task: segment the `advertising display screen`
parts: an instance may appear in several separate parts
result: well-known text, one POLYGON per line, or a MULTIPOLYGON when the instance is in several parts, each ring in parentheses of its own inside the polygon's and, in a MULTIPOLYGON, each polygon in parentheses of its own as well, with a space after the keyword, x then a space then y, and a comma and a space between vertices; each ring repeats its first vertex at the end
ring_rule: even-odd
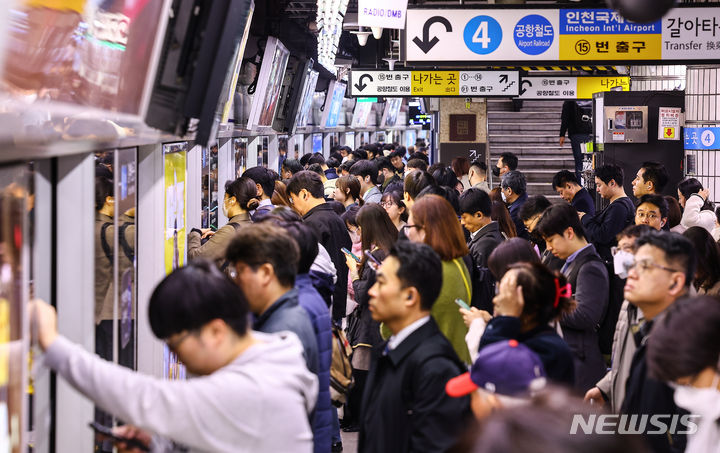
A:
POLYGON ((248 123, 248 129, 252 129, 258 126, 263 127, 268 127, 272 126, 280 94, 282 82, 287 65, 290 53, 287 49, 277 38, 269 37, 266 46, 258 79, 257 86, 252 103, 251 111, 248 123))
POLYGON ((76 0, 72 1, 52 0, 37 0, 22 2, 10 2, 8 33, 4 68, 0 71, 3 89, 12 98, 32 99, 37 103, 51 101, 101 109, 129 115, 144 115, 152 85, 153 59, 156 47, 162 43, 162 36, 157 36, 164 28, 168 2, 161 0, 128 1, 124 0, 76 0))
POLYGON ((414 99, 409 101, 408 106, 408 124, 411 126, 421 126, 425 129, 429 130, 431 125, 432 119, 432 115, 426 114, 423 104, 421 100, 414 99))
POLYGON ((380 127, 393 127, 397 125, 398 118, 402 104, 403 98, 388 98, 385 107, 380 127))
POLYGON ((356 128, 363 128, 368 126, 369 118, 373 110, 374 102, 362 102, 358 101, 355 106, 351 127, 356 128))
POLYGON ((307 126, 309 122, 313 98, 318 79, 319 73, 309 68, 305 75, 305 79, 303 83, 303 87, 300 96, 299 104, 296 116, 294 127, 292 131, 293 133, 298 128, 307 126))
POLYGON ((342 105, 347 85, 344 82, 334 81, 330 83, 330 84, 323 112, 323 124, 327 127, 338 127, 342 109, 342 105))
POLYGON ((323 137, 322 134, 313 134, 312 137, 312 145, 313 153, 318 152, 322 152, 322 141, 323 137))

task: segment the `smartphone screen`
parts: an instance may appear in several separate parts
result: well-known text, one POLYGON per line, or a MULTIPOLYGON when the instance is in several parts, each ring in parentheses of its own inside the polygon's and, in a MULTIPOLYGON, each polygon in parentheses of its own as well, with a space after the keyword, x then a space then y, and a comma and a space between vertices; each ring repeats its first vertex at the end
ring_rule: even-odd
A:
POLYGON ((455 299, 455 303, 460 307, 467 310, 470 310, 470 308, 467 303, 460 299, 455 299))

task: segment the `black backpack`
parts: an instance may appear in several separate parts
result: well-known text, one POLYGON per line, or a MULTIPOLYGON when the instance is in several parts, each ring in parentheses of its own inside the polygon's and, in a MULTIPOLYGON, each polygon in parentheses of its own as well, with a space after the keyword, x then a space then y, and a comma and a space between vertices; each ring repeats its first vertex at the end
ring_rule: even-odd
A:
POLYGON ((490 270, 486 267, 481 267, 477 266, 471 253, 462 258, 467 267, 470 274, 472 285, 472 299, 469 301, 471 306, 489 312, 491 315, 493 312, 493 299, 495 295, 495 280, 490 270))
POLYGON ((592 134, 592 122, 593 114, 592 101, 576 101, 576 116, 575 120, 578 131, 585 134, 592 134))

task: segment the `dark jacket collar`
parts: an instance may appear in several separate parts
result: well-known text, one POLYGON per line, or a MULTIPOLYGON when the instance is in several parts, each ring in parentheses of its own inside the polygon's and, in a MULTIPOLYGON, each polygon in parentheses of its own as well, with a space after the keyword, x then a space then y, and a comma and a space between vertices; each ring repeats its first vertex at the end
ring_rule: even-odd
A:
MULTIPOLYGON (((396 366, 401 362, 421 344, 425 340, 439 332, 439 329, 432 316, 429 321, 424 324, 411 334, 394 349, 388 352, 388 358, 390 359, 394 366, 396 366)), ((385 348, 387 341, 381 344, 381 350, 385 348)))
POLYGON ((292 288, 275 301, 266 311, 256 318, 252 329, 257 330, 266 323, 269 318, 284 307, 293 302, 297 303, 298 297, 298 293, 296 289, 292 288))
POLYGON ((481 238, 487 236, 493 235, 494 234, 499 235, 499 227, 497 221, 492 221, 492 222, 481 228, 477 233, 472 239, 471 242, 475 242, 481 238))
POLYGON ((509 205, 509 208, 514 208, 512 207, 518 206, 524 203, 528 198, 528 196, 527 192, 526 192, 521 195, 513 202, 509 205))
POLYGON ((330 211, 334 212, 334 211, 331 206, 327 203, 322 203, 311 209, 303 216, 303 219, 306 219, 314 213, 321 211, 330 211))

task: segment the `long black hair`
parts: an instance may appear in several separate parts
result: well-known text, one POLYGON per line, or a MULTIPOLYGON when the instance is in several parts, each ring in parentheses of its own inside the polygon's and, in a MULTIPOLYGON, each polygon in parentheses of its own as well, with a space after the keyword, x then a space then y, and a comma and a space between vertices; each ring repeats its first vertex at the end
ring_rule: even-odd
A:
MULTIPOLYGON (((683 196, 686 200, 690 198, 691 195, 696 194, 704 188, 698 179, 694 178, 687 178, 679 183, 677 189, 683 196)), ((710 210, 714 211, 714 207, 711 201, 706 199, 701 209, 702 210, 710 210)))
POLYGON ((695 226, 686 230, 683 235, 692 242, 696 252, 697 263, 694 284, 696 289, 702 289, 707 290, 713 287, 720 279, 720 248, 710 233, 703 227, 695 226))

